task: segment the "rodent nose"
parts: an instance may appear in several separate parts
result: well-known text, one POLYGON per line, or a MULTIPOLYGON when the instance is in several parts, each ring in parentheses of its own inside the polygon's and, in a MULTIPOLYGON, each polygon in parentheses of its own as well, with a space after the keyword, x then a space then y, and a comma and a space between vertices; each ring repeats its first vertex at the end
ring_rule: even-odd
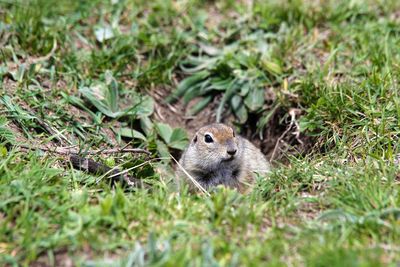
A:
POLYGON ((230 149, 232 150, 227 150, 227 153, 232 156, 236 154, 237 150, 238 149, 230 149))

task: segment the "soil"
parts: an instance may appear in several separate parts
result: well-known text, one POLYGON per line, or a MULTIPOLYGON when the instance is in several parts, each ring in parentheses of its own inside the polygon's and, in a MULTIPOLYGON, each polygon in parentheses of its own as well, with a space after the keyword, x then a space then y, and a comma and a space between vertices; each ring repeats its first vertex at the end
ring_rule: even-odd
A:
POLYGON ((188 116, 186 115, 188 111, 199 99, 194 100, 190 102, 186 107, 181 99, 173 104, 166 103, 165 99, 170 95, 171 89, 163 87, 165 88, 160 88, 151 92, 150 93, 155 100, 155 112, 154 116, 156 120, 166 123, 174 127, 181 127, 186 129, 189 135, 189 136, 193 136, 197 129, 205 125, 210 124, 216 121, 215 111, 217 107, 218 102, 218 98, 216 98, 205 108, 195 116, 188 116))

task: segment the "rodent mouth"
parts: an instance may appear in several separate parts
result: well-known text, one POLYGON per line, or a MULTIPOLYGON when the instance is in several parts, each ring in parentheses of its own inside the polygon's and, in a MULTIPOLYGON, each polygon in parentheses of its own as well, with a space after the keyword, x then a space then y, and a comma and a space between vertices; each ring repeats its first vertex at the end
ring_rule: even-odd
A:
POLYGON ((235 157, 233 156, 230 157, 222 160, 225 161, 231 161, 235 159, 235 157))

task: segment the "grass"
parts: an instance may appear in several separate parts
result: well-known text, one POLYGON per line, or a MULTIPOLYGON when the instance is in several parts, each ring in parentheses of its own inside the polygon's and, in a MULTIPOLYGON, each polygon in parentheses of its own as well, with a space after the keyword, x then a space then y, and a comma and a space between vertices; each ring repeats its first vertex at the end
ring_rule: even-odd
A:
POLYGON ((395 0, 325 1, 139 1, 0 1, 0 10, 0 263, 11 266, 74 264, 78 266, 263 266, 397 266, 400 261, 399 131, 400 104, 399 87, 400 4, 395 0), (262 144, 280 142, 276 148, 285 161, 276 161, 270 177, 260 177, 254 191, 247 196, 220 187, 208 197, 190 194, 175 187, 169 154, 178 155, 188 142, 188 136, 183 129, 191 124, 175 126, 157 116, 163 104, 154 96, 159 93, 178 105, 201 99, 188 109, 189 116, 209 109, 220 121, 232 121, 240 132, 252 129, 253 142, 263 136, 262 144), (112 187, 104 176, 90 175, 73 169, 64 156, 38 150, 26 151, 20 148, 21 143, 35 147, 74 146, 81 151, 124 146, 129 142, 130 146, 149 149, 152 160, 137 154, 95 155, 94 160, 125 169, 138 166, 129 173, 151 184, 150 188, 129 190, 121 185, 112 187), (302 142, 307 143, 308 150, 299 149, 302 142), (275 139, 271 139, 270 131, 276 131, 275 139), (297 125, 289 124, 292 117, 297 125))

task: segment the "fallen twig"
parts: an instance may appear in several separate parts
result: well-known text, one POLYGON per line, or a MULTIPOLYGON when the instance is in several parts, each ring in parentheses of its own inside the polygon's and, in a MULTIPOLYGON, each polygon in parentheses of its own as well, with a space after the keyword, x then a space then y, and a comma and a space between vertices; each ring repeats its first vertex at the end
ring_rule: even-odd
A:
MULTIPOLYGON (((121 170, 117 168, 111 168, 103 164, 97 162, 91 159, 86 158, 78 155, 79 153, 71 147, 56 147, 52 148, 40 147, 34 147, 21 144, 17 146, 23 149, 30 150, 34 150, 38 149, 46 152, 55 153, 63 155, 68 155, 72 166, 76 169, 88 172, 89 173, 99 175, 104 175, 112 179, 113 182, 120 181, 125 182, 127 186, 134 187, 141 187, 145 186, 141 180, 135 177, 130 176, 126 173, 131 169, 125 170, 121 170)), ((126 146, 120 149, 108 149, 93 151, 86 151, 81 154, 88 155, 104 154, 121 153, 143 153, 148 155, 152 154, 148 151, 143 149, 128 148, 126 146)), ((138 165, 133 168, 139 167, 138 165)))
POLYGON ((95 160, 80 157, 80 156, 73 154, 69 158, 70 162, 74 168, 80 170, 85 171, 92 174, 102 175, 106 175, 111 178, 113 182, 120 181, 124 181, 128 186, 133 187, 141 187, 144 185, 141 180, 135 177, 130 176, 126 173, 116 168, 111 168, 103 164, 93 161, 95 160))
POLYGON ((108 154, 125 153, 141 153, 149 155, 152 153, 144 149, 134 148, 123 148, 121 149, 108 149, 93 151, 85 151, 84 154, 91 155, 104 154, 108 154))
POLYGON ((33 150, 34 150, 38 149, 43 151, 55 153, 65 155, 77 154, 90 155, 108 154, 127 153, 141 153, 149 155, 152 153, 144 149, 134 148, 126 148, 107 149, 103 149, 91 151, 90 150, 86 151, 78 151, 69 147, 55 147, 51 148, 43 147, 34 147, 21 144, 17 146, 24 149, 33 150))

